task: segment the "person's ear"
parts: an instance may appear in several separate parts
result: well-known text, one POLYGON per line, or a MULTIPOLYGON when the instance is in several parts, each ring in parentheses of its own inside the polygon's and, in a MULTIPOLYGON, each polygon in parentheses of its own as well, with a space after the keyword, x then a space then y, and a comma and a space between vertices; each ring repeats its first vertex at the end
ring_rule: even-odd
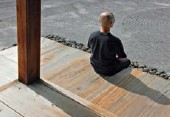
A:
POLYGON ((110 22, 110 27, 113 27, 113 21, 110 22))

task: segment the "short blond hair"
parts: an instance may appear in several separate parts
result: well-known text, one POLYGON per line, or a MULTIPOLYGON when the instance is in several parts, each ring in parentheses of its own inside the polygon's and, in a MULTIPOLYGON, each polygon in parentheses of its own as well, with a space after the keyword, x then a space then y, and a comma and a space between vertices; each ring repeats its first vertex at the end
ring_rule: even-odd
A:
POLYGON ((115 22, 115 18, 112 12, 105 12, 101 13, 99 17, 99 21, 102 27, 103 26, 104 26, 111 22, 114 23, 115 22))

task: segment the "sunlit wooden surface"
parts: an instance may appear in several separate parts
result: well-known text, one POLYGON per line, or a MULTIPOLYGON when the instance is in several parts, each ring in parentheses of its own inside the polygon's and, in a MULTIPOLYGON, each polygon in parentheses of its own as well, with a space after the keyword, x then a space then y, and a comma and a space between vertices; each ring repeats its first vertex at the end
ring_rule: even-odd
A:
POLYGON ((52 43, 47 41, 43 43, 47 44, 42 51, 41 66, 41 70, 42 70, 41 74, 42 78, 54 83, 87 100, 98 106, 111 112, 121 117, 136 117, 140 116, 149 117, 170 117, 170 81, 160 78, 156 76, 145 73, 138 70, 129 68, 124 70, 116 75, 111 77, 102 77, 96 74, 89 63, 89 54, 76 49, 75 49, 61 45, 62 44, 52 43))
MULTIPOLYGON (((65 93, 69 92, 69 96, 81 102, 89 102, 87 105, 88 108, 98 110, 104 112, 105 109, 107 114, 111 113, 119 117, 169 117, 170 113, 170 81, 160 78, 156 76, 145 73, 135 69, 128 68, 119 73, 114 76, 108 77, 102 77, 96 74, 91 67, 89 63, 89 54, 73 48, 67 47, 63 45, 47 39, 42 38, 41 61, 41 78, 47 81, 51 84, 58 89, 64 89, 65 93), (88 106, 91 104, 97 106, 98 108, 88 106), (79 98, 75 97, 78 96, 79 98)), ((18 96, 21 92, 15 87, 21 86, 25 90, 29 90, 29 88, 18 83, 11 83, 17 79, 17 64, 16 47, 0 52, 0 60, 5 62, 0 62, 0 100, 4 102, 10 102, 9 105, 21 111, 18 107, 23 105, 15 103, 11 100, 15 100, 18 98, 26 98, 24 97, 17 97, 13 98, 12 94, 9 93, 10 91, 15 92, 18 96), (11 77, 12 74, 16 77, 11 77), (4 98, 8 96, 8 99, 4 98)), ((9 111, 8 112, 16 116, 20 116, 12 110, 0 102, 1 107, 6 109, 0 113, 9 111)), ((27 96, 34 95, 33 91, 29 91, 28 95, 24 91, 23 94, 27 96)), ((42 104, 38 104, 39 106, 42 104)), ((67 114, 63 114, 67 116, 67 114)), ((26 106, 22 107, 25 108, 26 106)), ((39 98, 36 99, 39 100, 39 98)))

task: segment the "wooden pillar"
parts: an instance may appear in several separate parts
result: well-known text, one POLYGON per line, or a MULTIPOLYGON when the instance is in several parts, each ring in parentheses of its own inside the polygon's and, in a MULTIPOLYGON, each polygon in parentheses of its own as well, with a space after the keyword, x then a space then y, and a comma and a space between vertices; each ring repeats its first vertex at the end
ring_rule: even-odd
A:
POLYGON ((20 81, 25 84, 29 84, 40 78, 40 34, 41 16, 41 0, 16 0, 17 2, 17 29, 18 47, 18 67, 19 81, 20 81))

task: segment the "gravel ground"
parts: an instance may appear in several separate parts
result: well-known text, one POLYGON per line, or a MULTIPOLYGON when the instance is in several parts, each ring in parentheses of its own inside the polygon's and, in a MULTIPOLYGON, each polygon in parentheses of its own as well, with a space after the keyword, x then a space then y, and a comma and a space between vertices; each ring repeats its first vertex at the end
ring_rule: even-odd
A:
MULTIPOLYGON (((121 39, 124 45, 126 53, 127 53, 129 58, 133 61, 137 61, 144 64, 166 71, 169 75, 170 71, 170 33, 169 34, 170 26, 170 0, 107 0, 51 0, 42 0, 42 35, 48 35, 50 34, 59 35, 69 40, 74 40, 78 42, 82 43, 86 45, 90 33, 99 29, 98 21, 98 17, 101 12, 106 11, 111 11, 115 14, 116 22, 114 26, 111 31, 113 34, 121 39)), ((11 46, 16 43, 16 15, 15 0, 0 0, 0 36, 1 34, 0 43, 0 50, 7 48, 11 46)))

